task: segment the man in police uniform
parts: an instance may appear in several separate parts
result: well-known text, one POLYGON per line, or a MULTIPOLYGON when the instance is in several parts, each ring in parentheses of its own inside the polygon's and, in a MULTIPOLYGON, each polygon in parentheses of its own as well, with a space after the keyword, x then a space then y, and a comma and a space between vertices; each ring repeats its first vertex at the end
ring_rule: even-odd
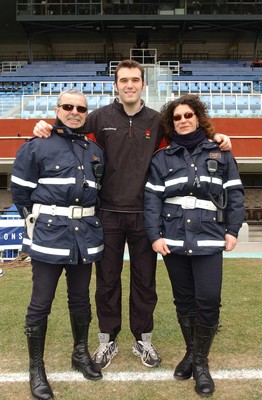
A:
POLYGON ((17 154, 11 178, 11 189, 14 202, 19 212, 26 220, 26 228, 22 250, 31 256, 32 268, 32 296, 27 312, 25 333, 27 337, 30 362, 30 389, 35 398, 44 400, 53 398, 53 393, 46 377, 43 358, 47 323, 59 278, 65 268, 66 274, 69 312, 74 342, 72 357, 72 367, 82 372, 86 379, 97 380, 102 378, 101 370, 93 363, 89 353, 87 341, 89 326, 91 319, 91 307, 89 293, 92 263, 101 259, 103 255, 103 235, 101 223, 95 213, 98 195, 99 184, 96 173, 97 169, 103 166, 103 153, 100 147, 91 140, 85 139, 85 125, 87 114, 87 105, 85 95, 75 90, 69 90, 59 95, 55 110, 57 117, 50 140, 45 141, 35 138, 21 146, 17 154))

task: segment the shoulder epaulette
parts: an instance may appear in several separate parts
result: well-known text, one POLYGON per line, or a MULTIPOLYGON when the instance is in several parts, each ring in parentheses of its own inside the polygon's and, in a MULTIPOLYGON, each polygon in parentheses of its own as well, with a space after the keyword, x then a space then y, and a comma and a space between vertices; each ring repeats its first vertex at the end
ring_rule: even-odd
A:
POLYGON ((101 150, 103 150, 102 146, 99 144, 97 142, 94 135, 92 133, 90 138, 89 134, 85 136, 85 140, 89 142, 91 142, 98 146, 101 150))

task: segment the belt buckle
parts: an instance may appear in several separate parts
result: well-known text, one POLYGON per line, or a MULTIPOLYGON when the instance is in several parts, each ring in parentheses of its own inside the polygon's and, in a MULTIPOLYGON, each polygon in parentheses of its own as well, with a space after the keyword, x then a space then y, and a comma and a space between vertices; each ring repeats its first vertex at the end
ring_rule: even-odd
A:
POLYGON ((196 202, 197 198, 193 196, 185 196, 183 200, 183 204, 180 206, 184 209, 195 209, 196 205, 196 202))
MULTIPOLYGON (((56 205, 51 205, 51 215, 54 216, 56 215, 55 211, 56 209, 56 205)), ((41 207, 40 205, 40 209, 41 211, 41 207)))
POLYGON ((69 211, 68 218, 71 219, 81 219, 83 214, 83 207, 81 206, 69 206, 69 211))

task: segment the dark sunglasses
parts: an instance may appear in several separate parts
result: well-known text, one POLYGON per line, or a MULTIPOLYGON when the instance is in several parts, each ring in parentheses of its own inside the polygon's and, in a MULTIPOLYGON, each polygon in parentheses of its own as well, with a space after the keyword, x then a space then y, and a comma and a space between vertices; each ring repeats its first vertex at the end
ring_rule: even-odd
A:
POLYGON ((179 114, 173 116, 173 120, 176 121, 180 121, 182 118, 183 117, 186 119, 191 119, 193 117, 194 113, 192 112, 187 112, 183 115, 179 115, 179 114))
POLYGON ((72 111, 75 107, 77 110, 77 112, 82 113, 88 112, 87 111, 87 107, 83 106, 76 106, 69 104, 61 104, 63 105, 59 105, 58 107, 62 107, 63 110, 68 111, 72 111))

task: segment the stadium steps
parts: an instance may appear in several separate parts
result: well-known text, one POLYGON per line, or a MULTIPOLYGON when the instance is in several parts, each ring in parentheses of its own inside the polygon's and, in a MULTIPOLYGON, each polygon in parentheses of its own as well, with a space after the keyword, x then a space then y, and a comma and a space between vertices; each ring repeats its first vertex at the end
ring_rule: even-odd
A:
POLYGON ((252 242, 261 242, 262 244, 262 220, 260 221, 255 223, 253 222, 248 222, 249 230, 249 241, 252 242))

